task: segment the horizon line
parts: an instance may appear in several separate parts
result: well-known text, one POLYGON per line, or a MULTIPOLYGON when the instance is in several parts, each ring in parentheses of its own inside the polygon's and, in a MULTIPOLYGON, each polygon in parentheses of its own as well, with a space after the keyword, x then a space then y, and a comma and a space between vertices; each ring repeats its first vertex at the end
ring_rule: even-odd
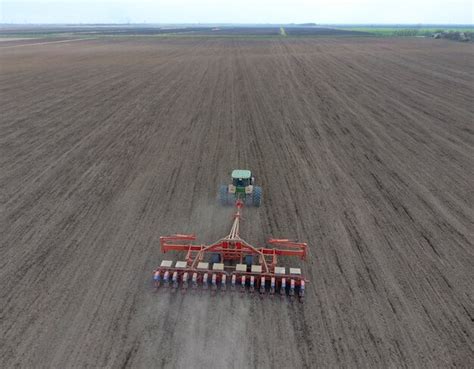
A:
POLYGON ((115 22, 111 23, 107 22, 79 22, 81 23, 73 22, 67 22, 63 23, 59 22, 33 23, 27 22, 0 22, 0 26, 3 25, 69 25, 79 26, 96 25, 126 25, 130 26, 137 25, 191 25, 214 26, 218 25, 225 26, 229 25, 234 26, 279 26, 286 25, 319 27, 317 26, 338 26, 342 25, 359 26, 427 26, 425 25, 436 26, 452 25, 474 27, 474 23, 379 23, 375 22, 367 23, 324 23, 304 22, 298 23, 294 22, 288 23, 259 23, 247 22, 243 23, 219 22, 115 22))

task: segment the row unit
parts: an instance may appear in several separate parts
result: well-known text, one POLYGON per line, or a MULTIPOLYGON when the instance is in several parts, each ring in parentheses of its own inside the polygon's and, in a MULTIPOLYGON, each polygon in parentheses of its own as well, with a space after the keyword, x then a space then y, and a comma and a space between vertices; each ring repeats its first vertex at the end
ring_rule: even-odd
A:
MULTIPOLYGON (((248 287, 250 291, 259 290, 262 295, 268 290, 273 295, 278 290, 282 295, 287 293, 291 296, 296 294, 302 299, 305 293, 305 283, 304 279, 298 280, 291 278, 268 277, 262 276, 261 277, 232 274, 230 277, 230 284, 231 290, 235 290, 238 286, 243 293, 248 287)), ((211 273, 205 272, 201 274, 197 272, 187 272, 179 273, 175 270, 174 272, 156 270, 153 278, 156 288, 160 287, 163 283, 165 287, 171 285, 175 290, 181 284, 183 290, 187 289, 190 282, 193 289, 196 289, 200 284, 204 289, 208 289, 210 285, 212 290, 217 290, 220 285, 222 290, 227 290, 227 274, 223 273, 211 273)))
MULTIPOLYGON (((197 266, 197 270, 205 271, 207 270, 211 270, 209 267, 210 263, 206 262, 199 262, 197 266)), ((248 272, 248 264, 236 264, 235 269, 236 272, 248 272)), ((224 263, 212 263, 212 270, 217 272, 224 271, 224 263)), ((274 275, 286 275, 286 268, 284 267, 276 266, 274 269, 274 275)), ((189 267, 186 261, 177 261, 174 268, 179 269, 185 269, 189 267)), ((250 272, 255 273, 262 273, 262 265, 250 265, 250 272)), ((173 268, 173 261, 167 260, 163 260, 160 265, 160 267, 165 268, 173 268)), ((301 276, 301 268, 289 268, 289 275, 301 276)))

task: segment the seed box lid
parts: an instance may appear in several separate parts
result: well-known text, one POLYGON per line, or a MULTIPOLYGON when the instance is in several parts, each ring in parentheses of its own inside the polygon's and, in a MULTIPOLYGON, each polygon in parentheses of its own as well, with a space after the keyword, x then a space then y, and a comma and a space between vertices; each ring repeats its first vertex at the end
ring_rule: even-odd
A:
POLYGON ((301 269, 299 268, 290 268, 290 274, 293 275, 301 275, 301 269))
POLYGON ((218 271, 223 271, 224 269, 224 264, 222 263, 214 263, 213 266, 213 270, 218 271))
POLYGON ((163 260, 160 265, 162 267, 171 267, 173 263, 173 261, 167 260, 163 260))
POLYGON ((178 268, 186 268, 187 266, 187 262, 185 261, 177 261, 175 267, 178 268))
POLYGON ((251 272, 254 273, 261 273, 262 271, 262 266, 260 265, 252 265, 251 268, 251 272))
POLYGON ((236 271, 241 272, 246 272, 247 270, 247 265, 245 264, 237 264, 236 267, 236 271))
POLYGON ((275 267, 275 271, 274 269, 275 274, 282 275, 286 274, 286 268, 284 267, 275 267))
POLYGON ((205 262, 199 262, 197 268, 198 269, 207 269, 205 270, 209 269, 209 263, 205 262))

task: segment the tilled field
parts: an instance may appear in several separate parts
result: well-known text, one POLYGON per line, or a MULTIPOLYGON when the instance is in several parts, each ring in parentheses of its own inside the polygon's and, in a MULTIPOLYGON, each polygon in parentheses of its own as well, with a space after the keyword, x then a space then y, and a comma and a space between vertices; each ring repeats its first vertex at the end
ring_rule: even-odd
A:
MULTIPOLYGON (((67 36, 82 37, 87 36, 91 37, 108 35, 109 36, 153 36, 169 34, 183 34, 187 33, 196 36, 242 36, 246 37, 265 36, 276 36, 280 34, 280 27, 276 26, 226 26, 212 27, 208 26, 194 27, 164 27, 145 25, 141 26, 133 25, 126 26, 122 25, 96 26, 98 25, 65 26, 11 25, 0 25, 0 36, 9 37, 15 36, 20 37, 38 37, 38 35, 42 35, 50 37, 63 37, 67 36)), ((288 35, 333 36, 371 36, 371 33, 351 30, 318 27, 300 26, 285 26, 285 31, 288 35)))
POLYGON ((333 38, 264 40, 187 38, 149 39, 64 42, 20 47, 0 46, 0 366, 4 368, 133 367, 205 368, 336 367, 469 367, 474 360, 473 327, 473 199, 474 163, 473 46, 446 41, 418 39, 333 38), (310 280, 305 304, 252 296, 154 293, 150 274, 164 256, 159 253, 158 236, 178 232, 196 232, 205 243, 227 234, 233 209, 221 209, 214 200, 218 184, 228 182, 232 168, 252 168, 264 190, 264 207, 245 210, 242 236, 257 245, 270 236, 295 238, 310 243, 310 257, 306 263, 286 259, 285 266, 301 266, 310 280))

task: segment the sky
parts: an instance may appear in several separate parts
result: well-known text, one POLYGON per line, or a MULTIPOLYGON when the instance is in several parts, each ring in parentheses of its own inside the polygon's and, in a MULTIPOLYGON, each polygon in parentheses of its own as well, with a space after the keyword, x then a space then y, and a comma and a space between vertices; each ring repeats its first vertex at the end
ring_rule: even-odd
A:
POLYGON ((275 24, 298 23, 339 24, 473 24, 474 14, 474 0, 283 0, 110 0, 0 0, 0 23, 194 23, 271 23, 275 24))

